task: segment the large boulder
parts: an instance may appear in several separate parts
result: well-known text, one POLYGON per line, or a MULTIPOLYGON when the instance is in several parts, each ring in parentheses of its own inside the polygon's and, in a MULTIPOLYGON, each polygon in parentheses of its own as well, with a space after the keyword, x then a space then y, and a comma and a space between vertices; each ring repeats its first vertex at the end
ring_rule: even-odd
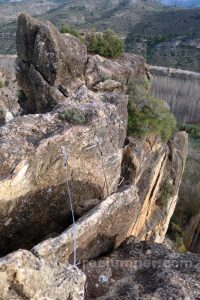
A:
POLYGON ((5 257, 0 260, 0 299, 5 300, 40 300, 44 299, 55 300, 71 299, 76 300, 84 300, 84 288, 86 277, 79 269, 69 265, 65 265, 54 263, 49 264, 43 260, 38 258, 28 251, 24 250, 19 250, 5 257))
POLYGON ((22 104, 25 113, 38 113, 50 111, 58 103, 64 102, 73 90, 79 88, 83 83, 83 77, 87 56, 87 50, 85 45, 76 38, 70 35, 63 35, 50 23, 40 21, 22 13, 18 19, 18 26, 16 39, 18 59, 17 62, 17 76, 19 83, 22 88, 26 98, 22 104))
POLYGON ((135 238, 131 238, 126 241, 115 251, 111 254, 95 261, 91 261, 82 265, 82 268, 87 275, 86 292, 85 299, 89 300, 98 299, 104 300, 111 299, 128 299, 132 300, 143 299, 151 300, 154 299, 158 300, 179 299, 198 299, 200 296, 200 285, 199 281, 200 271, 200 257, 191 253, 181 254, 176 253, 166 248, 160 244, 145 242, 135 243, 135 238))

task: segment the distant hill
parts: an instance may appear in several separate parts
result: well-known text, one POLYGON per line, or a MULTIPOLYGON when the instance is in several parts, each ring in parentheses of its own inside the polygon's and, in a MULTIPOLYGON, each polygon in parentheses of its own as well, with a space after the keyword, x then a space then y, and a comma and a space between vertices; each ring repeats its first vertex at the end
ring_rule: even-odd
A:
POLYGON ((167 11, 153 12, 147 16, 140 22, 139 22, 134 26, 132 26, 127 35, 126 41, 127 51, 135 52, 146 57, 147 61, 152 64, 185 69, 200 72, 200 33, 199 29, 200 25, 200 8, 195 9, 175 10, 167 11))
MULTIPOLYGON (((27 12, 36 15, 40 15, 42 19, 49 20, 59 28, 64 24, 67 24, 82 29, 86 29, 102 31, 109 28, 114 30, 126 40, 126 50, 132 52, 145 56, 148 63, 158 65, 185 69, 200 72, 200 8, 185 9, 183 8, 161 4, 160 0, 58 0, 27 0, 17 3, 0 4, 0 53, 15 53, 14 43, 15 45, 14 33, 16 29, 16 17, 20 11, 27 12)), ((168 4, 178 4, 178 0, 161 0, 168 4)), ((181 0, 181 3, 188 6, 189 0, 181 0)), ((189 4, 196 5, 197 0, 191 0, 189 4)))
POLYGON ((161 0, 161 3, 168 5, 174 5, 182 7, 186 7, 191 8, 196 7, 200 7, 200 1, 198 0, 161 0))

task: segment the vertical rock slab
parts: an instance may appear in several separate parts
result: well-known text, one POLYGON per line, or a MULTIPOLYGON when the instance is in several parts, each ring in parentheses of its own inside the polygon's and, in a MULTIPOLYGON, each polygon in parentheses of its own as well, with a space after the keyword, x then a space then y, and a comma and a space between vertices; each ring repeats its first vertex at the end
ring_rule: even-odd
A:
POLYGON ((18 19, 18 24, 16 40, 17 52, 18 56, 17 63, 17 79, 25 95, 24 102, 22 104, 25 113, 41 113, 49 111, 58 103, 64 102, 73 90, 78 89, 83 83, 83 76, 87 59, 87 50, 85 45, 78 39, 70 35, 62 35, 51 23, 40 21, 25 14, 21 14, 18 19))
POLYGON ((174 212, 177 203, 179 190, 186 161, 187 156, 188 144, 188 136, 186 132, 178 132, 172 141, 170 141, 169 146, 170 151, 168 157, 164 174, 159 192, 157 196, 155 209, 152 213, 149 219, 149 229, 150 229, 148 234, 151 240, 162 243, 165 237, 169 224, 171 218, 174 212), (153 220, 158 216, 158 222, 155 227, 153 220))
POLYGON ((132 181, 138 187, 141 204, 141 208, 136 221, 132 228, 130 228, 130 235, 136 236, 140 239, 145 240, 153 240, 160 243, 163 242, 169 223, 177 202, 179 189, 187 155, 187 150, 188 138, 186 132, 181 132, 176 134, 174 138, 167 145, 163 143, 157 138, 153 137, 141 139, 131 139, 130 137, 129 143, 124 149, 124 156, 122 164, 122 177, 124 177, 124 182, 130 184, 132 181))

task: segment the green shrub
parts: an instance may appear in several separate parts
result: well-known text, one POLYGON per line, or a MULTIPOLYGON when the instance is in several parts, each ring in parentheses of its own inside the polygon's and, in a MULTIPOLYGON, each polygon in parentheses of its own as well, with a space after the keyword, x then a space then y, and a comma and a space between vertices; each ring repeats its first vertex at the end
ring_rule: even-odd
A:
POLYGON ((175 133, 176 127, 176 122, 174 116, 170 112, 164 101, 155 98, 150 94, 149 85, 147 81, 142 77, 138 82, 130 85, 129 88, 128 118, 128 135, 139 136, 146 136, 152 134, 160 135, 163 141, 168 141, 171 136, 175 133))
POLYGON ((84 124, 87 120, 87 114, 86 112, 81 110, 77 108, 70 108, 62 111, 59 115, 59 116, 61 119, 66 121, 70 123, 77 124, 84 124))
MULTIPOLYGON (((105 57, 112 58, 117 58, 121 56, 123 54, 124 50, 124 44, 123 40, 118 37, 117 36, 112 30, 108 30, 102 33, 100 32, 95 32, 91 33, 91 36, 87 37, 85 41, 86 44, 89 52, 93 54, 98 54, 105 57)), ((83 39, 81 36, 80 32, 74 28, 67 25, 63 25, 60 30, 61 33, 68 33, 83 41, 83 39)))
POLYGON ((81 35, 79 31, 74 28, 67 25, 63 25, 60 30, 61 33, 68 33, 72 35, 81 40, 81 35))
POLYGON ((124 50, 124 43, 122 39, 118 38, 112 30, 108 30, 102 33, 92 33, 88 43, 88 50, 89 52, 94 54, 98 54, 105 57, 112 58, 117 58, 121 56, 123 54, 124 50))

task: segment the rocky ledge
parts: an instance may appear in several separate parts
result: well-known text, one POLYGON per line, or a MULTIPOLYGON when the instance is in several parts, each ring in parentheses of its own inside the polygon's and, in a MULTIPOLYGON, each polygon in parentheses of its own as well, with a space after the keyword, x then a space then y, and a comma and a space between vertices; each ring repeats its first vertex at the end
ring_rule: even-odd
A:
MULTIPOLYGON (((162 243, 171 217, 175 208, 187 153, 187 136, 185 132, 179 132, 166 143, 154 134, 143 137, 127 137, 128 109, 128 84, 142 77, 149 81, 148 69, 143 58, 130 54, 125 54, 119 59, 111 60, 95 55, 88 55, 86 46, 73 36, 60 34, 50 23, 42 22, 23 14, 19 16, 17 35, 17 78, 23 94, 19 101, 23 115, 15 118, 0 128, 0 251, 1 255, 17 250, 0 260, 0 299, 84 299, 85 273, 88 277, 88 292, 85 297, 103 297, 104 292, 96 291, 90 283, 90 273, 71 266, 75 252, 77 261, 82 266, 109 253, 119 253, 128 247, 124 241, 129 237, 133 236, 139 240, 151 241, 162 243), (70 200, 72 199, 76 226, 72 224, 70 200), (112 252, 122 244, 122 248, 112 252)), ((128 292, 129 270, 121 277, 112 278, 128 292)), ((114 299, 117 292, 111 283, 110 290, 105 290, 106 299, 114 299)), ((130 294, 133 300, 143 295, 137 292, 135 298, 130 294)), ((100 276, 97 269, 91 276, 100 276)), ((164 248, 154 245, 162 252, 164 248)))

